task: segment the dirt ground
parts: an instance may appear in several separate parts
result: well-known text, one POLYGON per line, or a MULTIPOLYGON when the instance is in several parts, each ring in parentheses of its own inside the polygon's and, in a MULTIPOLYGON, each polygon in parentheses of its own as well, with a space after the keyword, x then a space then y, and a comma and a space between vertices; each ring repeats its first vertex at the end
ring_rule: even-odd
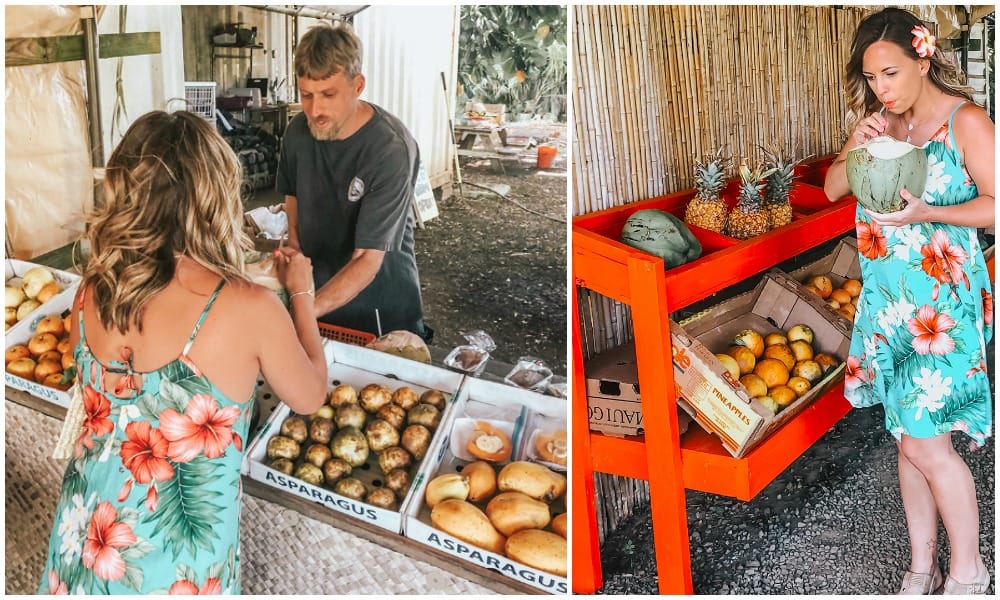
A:
POLYGON ((492 358, 513 364, 523 355, 542 359, 556 374, 566 374, 567 184, 565 125, 508 126, 510 144, 531 139, 554 142, 560 151, 550 169, 537 169, 535 147, 521 149, 517 160, 504 161, 504 174, 493 160, 461 158, 463 191, 455 183, 451 197, 437 203, 440 215, 416 231, 416 252, 423 297, 425 320, 435 331, 434 345, 445 348, 467 343, 461 334, 478 329, 488 332, 497 345, 492 358), (501 196, 481 186, 491 187, 505 193, 501 196))

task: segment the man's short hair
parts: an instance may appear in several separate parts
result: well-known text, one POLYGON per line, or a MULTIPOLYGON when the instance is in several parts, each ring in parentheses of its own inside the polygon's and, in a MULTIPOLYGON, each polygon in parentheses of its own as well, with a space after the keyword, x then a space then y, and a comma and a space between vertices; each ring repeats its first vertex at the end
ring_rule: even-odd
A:
POLYGON ((360 39, 355 35, 351 26, 343 21, 334 26, 327 23, 322 23, 312 27, 303 36, 295 49, 293 65, 296 76, 316 80, 321 80, 343 71, 347 77, 353 77, 361 73, 362 57, 362 49, 360 39))

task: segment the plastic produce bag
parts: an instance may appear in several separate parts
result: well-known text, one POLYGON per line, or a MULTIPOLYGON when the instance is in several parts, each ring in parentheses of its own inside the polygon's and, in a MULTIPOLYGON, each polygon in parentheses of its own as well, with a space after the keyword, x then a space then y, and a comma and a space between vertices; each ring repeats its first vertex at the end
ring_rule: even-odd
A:
POLYGON ((553 377, 553 373, 541 359, 528 356, 519 358, 518 362, 510 372, 504 377, 504 381, 511 385, 538 392, 544 393, 548 384, 553 377))
POLYGON ((455 347, 444 359, 445 366, 453 370, 465 372, 477 376, 481 375, 489 358, 490 354, 496 347, 495 343, 489 334, 481 330, 477 330, 470 333, 464 333, 463 337, 470 343, 455 347))

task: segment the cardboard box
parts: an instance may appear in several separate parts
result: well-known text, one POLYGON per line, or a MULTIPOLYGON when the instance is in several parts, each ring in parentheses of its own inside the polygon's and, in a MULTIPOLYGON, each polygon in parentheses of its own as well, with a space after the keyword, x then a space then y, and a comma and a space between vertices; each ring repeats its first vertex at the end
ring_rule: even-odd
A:
MULTIPOLYGON (((840 288, 847 279, 861 279, 860 264, 858 254, 857 238, 851 237, 846 237, 841 239, 832 252, 828 255, 812 263, 803 266, 791 272, 791 277, 800 283, 805 284, 813 277, 820 275, 826 275, 830 277, 834 289, 840 288)), ((828 305, 824 299, 810 293, 806 298, 813 300, 815 305, 821 307, 832 315, 832 318, 840 320, 848 327, 852 327, 853 321, 841 315, 828 305)))
POLYGON ((815 305, 798 283, 782 272, 774 270, 768 273, 754 290, 716 305, 682 326, 671 321, 675 384, 679 394, 678 401, 705 430, 718 436, 727 450, 735 457, 742 457, 768 436, 794 417, 830 387, 842 374, 850 343, 850 329, 821 307, 815 305), (827 353, 838 359, 841 364, 832 369, 805 394, 775 415, 750 396, 745 387, 730 375, 714 355, 725 351, 739 330, 750 328, 764 335, 776 331, 785 331, 797 324, 805 324, 814 331, 813 349, 818 353, 827 353))
MULTIPOLYGON (((638 378, 638 369, 634 341, 624 345, 613 348, 599 354, 588 360, 585 367, 590 429, 617 437, 632 435, 640 435, 644 433, 638 378)), ((678 414, 679 433, 683 434, 687 429, 691 420, 687 413, 679 409, 678 414)))
MULTIPOLYGON (((26 344, 35 334, 38 323, 46 316, 57 314, 61 315, 69 311, 79 285, 79 277, 60 293, 42 305, 8 331, 5 336, 5 349, 17 344, 26 344)), ((38 398, 64 408, 68 408, 70 400, 68 392, 44 386, 34 381, 22 378, 5 371, 5 384, 14 388, 25 391, 38 398)))
MULTIPOLYGON (((404 498, 399 499, 397 510, 388 510, 340 495, 325 486, 315 486, 271 468, 266 453, 267 441, 279 432, 281 424, 292 412, 284 403, 279 404, 252 443, 245 457, 244 472, 252 478, 282 490, 314 501, 330 509, 396 533, 402 532, 405 511, 412 498, 425 463, 439 445, 449 427, 452 412, 463 377, 447 370, 376 351, 324 339, 324 349, 327 353, 329 389, 345 382, 358 390, 371 383, 384 384, 392 390, 407 385, 419 394, 429 389, 438 389, 448 397, 448 403, 424 459, 410 466, 411 486, 404 498)), ((382 485, 382 475, 376 453, 371 452, 365 465, 354 469, 351 476, 361 479, 369 490, 382 485)))
MULTIPOLYGON (((459 425, 463 418, 486 419, 496 424, 506 422, 511 425, 513 449, 511 460, 531 460, 533 455, 531 443, 537 430, 556 427, 566 431, 568 403, 564 400, 485 380, 467 377, 464 383, 454 410, 453 427, 436 448, 432 460, 425 460, 425 469, 416 485, 412 504, 408 507, 404 532, 407 537, 481 567, 493 570, 522 583, 546 592, 557 594, 570 593, 567 578, 538 570, 501 555, 476 547, 432 526, 430 518, 430 509, 424 501, 427 483, 438 475, 457 472, 471 460, 460 458, 466 441, 459 425), (532 427, 540 423, 539 428, 532 427)), ((565 495, 551 503, 550 510, 553 516, 567 511, 565 495)))
POLYGON ((22 277, 26 272, 35 267, 42 266, 50 271, 62 289, 59 294, 37 308, 15 324, 6 332, 5 337, 12 335, 17 335, 15 329, 30 328, 33 332, 39 318, 52 314, 44 310, 52 310, 51 305, 61 296, 69 292, 70 302, 82 277, 79 275, 30 262, 13 259, 5 259, 5 285, 19 287, 22 283, 22 277), (72 288, 72 292, 68 291, 72 288))

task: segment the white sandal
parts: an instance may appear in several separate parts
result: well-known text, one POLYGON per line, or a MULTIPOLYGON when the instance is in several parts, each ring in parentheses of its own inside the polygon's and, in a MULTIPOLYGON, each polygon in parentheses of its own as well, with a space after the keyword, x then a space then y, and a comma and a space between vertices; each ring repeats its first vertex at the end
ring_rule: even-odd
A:
POLYGON ((938 593, 942 585, 942 577, 940 569, 936 567, 932 573, 917 573, 907 570, 904 576, 901 588, 897 595, 926 595, 938 593))
POLYGON ((987 592, 990 582, 990 575, 988 569, 984 569, 982 575, 978 577, 971 583, 961 583, 949 576, 945 582, 943 594, 948 595, 983 595, 987 592))

